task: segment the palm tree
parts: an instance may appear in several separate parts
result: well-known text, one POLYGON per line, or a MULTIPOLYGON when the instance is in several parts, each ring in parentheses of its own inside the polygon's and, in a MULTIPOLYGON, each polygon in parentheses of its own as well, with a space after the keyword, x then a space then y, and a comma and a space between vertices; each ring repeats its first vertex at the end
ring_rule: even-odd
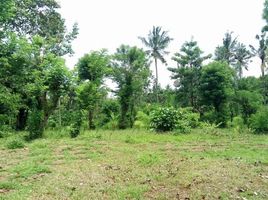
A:
MULTIPOLYGON (((168 54, 167 50, 166 52, 165 50, 173 39, 168 36, 168 32, 166 31, 162 31, 162 28, 158 26, 156 28, 154 25, 152 31, 150 31, 147 37, 148 38, 143 37, 139 37, 139 38, 145 46, 149 49, 147 52, 154 60, 156 73, 156 78, 155 80, 156 92, 158 87, 158 73, 157 60, 159 59, 162 63, 166 64, 166 60, 164 59, 164 55, 168 54)), ((157 92, 156 93, 157 97, 157 102, 158 100, 158 92, 157 92)))
POLYGON ((220 61, 224 61, 228 63, 228 65, 233 64, 235 61, 234 54, 235 48, 237 44, 237 38, 233 38, 232 36, 233 32, 226 32, 224 37, 223 40, 222 46, 220 46, 216 47, 215 54, 215 60, 220 61))
POLYGON ((265 32, 260 35, 256 35, 256 38, 259 42, 259 46, 258 48, 254 48, 251 44, 250 46, 254 55, 258 56, 261 60, 261 69, 262 77, 263 77, 265 72, 266 66, 266 51, 268 48, 268 41, 266 35, 266 33, 265 32))
POLYGON ((234 54, 235 62, 234 67, 237 73, 239 79, 241 79, 243 74, 243 69, 244 67, 247 71, 248 70, 248 66, 251 61, 252 56, 253 56, 251 52, 247 49, 245 45, 241 43, 237 43, 234 54))

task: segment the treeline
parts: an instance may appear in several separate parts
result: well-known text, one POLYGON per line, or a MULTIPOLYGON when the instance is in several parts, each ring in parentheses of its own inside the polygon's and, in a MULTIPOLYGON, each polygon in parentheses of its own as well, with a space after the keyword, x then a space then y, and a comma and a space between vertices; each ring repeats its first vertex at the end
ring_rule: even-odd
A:
MULTIPOLYGON (((214 55, 205 55, 194 39, 185 42, 180 49, 172 58, 178 66, 169 66, 165 58, 168 46, 172 41, 167 32, 158 27, 154 27, 146 37, 139 37, 146 49, 122 45, 111 55, 106 49, 89 52, 80 58, 73 70, 66 68, 63 56, 73 54, 71 42, 78 36, 78 27, 75 23, 71 31, 67 31, 64 20, 58 11, 60 7, 55 0, 6 0, 0 2, 0 132, 28 130, 28 139, 41 138, 45 128, 55 128, 68 127, 72 137, 76 137, 82 128, 92 129, 99 128, 113 129, 140 128, 152 128, 161 131, 198 126, 196 122, 204 122, 214 124, 220 127, 232 126, 236 123, 259 132, 268 132, 268 76, 266 72, 268 39, 266 35, 268 28, 265 26, 256 37, 259 45, 255 47, 241 44, 231 31, 226 33, 220 46, 216 47, 214 55), (167 87, 162 89, 158 82, 158 61, 167 64, 171 73, 175 88, 167 87), (258 57, 261 62, 261 74, 260 78, 252 77, 243 77, 243 70, 248 70, 248 66, 254 56, 258 57), (116 83, 116 88, 110 88, 105 85, 108 79, 116 83), (156 73, 154 77, 149 68, 153 61, 156 73)), ((268 22, 268 1, 265 0, 263 18, 268 22)))

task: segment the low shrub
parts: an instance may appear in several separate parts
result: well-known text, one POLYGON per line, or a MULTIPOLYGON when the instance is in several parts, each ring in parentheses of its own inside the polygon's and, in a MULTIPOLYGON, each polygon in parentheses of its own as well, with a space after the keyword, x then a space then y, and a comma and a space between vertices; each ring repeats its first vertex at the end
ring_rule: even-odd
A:
POLYGON ((81 124, 82 126, 82 115, 81 111, 77 111, 74 113, 74 117, 73 121, 74 121, 71 125, 70 130, 69 134, 70 133, 71 138, 75 138, 76 137, 80 134, 81 124))
POLYGON ((114 130, 118 129, 118 116, 117 116, 113 114, 111 114, 111 118, 109 122, 108 122, 102 127, 103 129, 114 130))
POLYGON ((178 111, 171 107, 167 108, 159 108, 155 110, 151 113, 150 127, 155 130, 159 132, 173 131, 176 127, 179 119, 178 111))
POLYGON ((190 132, 192 128, 195 128, 200 126, 199 118, 200 118, 199 114, 194 112, 193 112, 192 108, 181 108, 177 110, 171 107, 172 108, 159 108, 152 112, 151 117, 151 128, 152 128, 157 131, 163 131, 161 132, 177 130, 177 132, 186 133, 190 132))
POLYGON ((268 133, 268 107, 262 107, 256 112, 258 113, 253 114, 250 119, 250 128, 252 128, 255 132, 260 133, 268 133))
POLYGON ((200 117, 200 114, 198 113, 193 112, 193 109, 191 107, 187 107, 185 108, 181 108, 178 110, 179 118, 180 121, 184 121, 184 124, 186 124, 191 128, 195 128, 199 127, 200 123, 199 121, 200 117))
POLYGON ((233 120, 228 122, 227 124, 229 128, 243 128, 245 127, 244 120, 241 116, 237 116, 233 118, 233 120))
POLYGON ((28 126, 29 135, 27 137, 28 140, 32 140, 34 139, 41 138, 43 136, 44 128, 44 115, 42 111, 36 110, 32 110, 34 111, 31 111, 27 122, 28 126))
POLYGON ((134 123, 134 128, 139 129, 145 129, 149 128, 150 124, 150 117, 145 113, 141 111, 138 111, 137 114, 136 119, 134 123))
POLYGON ((13 149, 24 148, 25 146, 24 141, 18 138, 15 138, 8 140, 6 144, 6 147, 9 149, 13 149))

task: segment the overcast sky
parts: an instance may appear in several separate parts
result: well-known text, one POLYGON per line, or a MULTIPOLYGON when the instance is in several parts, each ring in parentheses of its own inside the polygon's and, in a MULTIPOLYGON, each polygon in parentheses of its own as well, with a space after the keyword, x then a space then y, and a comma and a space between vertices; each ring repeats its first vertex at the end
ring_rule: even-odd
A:
MULTIPOLYGON (((238 40, 248 45, 251 44, 257 46, 255 35, 259 33, 264 23, 262 19, 262 12, 264 0, 74 0, 59 0, 61 7, 61 12, 66 21, 67 26, 70 28, 73 23, 77 22, 79 26, 79 36, 73 43, 75 54, 73 57, 66 57, 67 65, 70 69, 75 65, 80 57, 92 50, 98 50, 102 48, 108 49, 110 53, 114 52, 116 48, 123 44, 135 45, 139 47, 143 47, 141 41, 136 37, 141 36, 146 36, 153 26, 162 26, 163 30, 169 31, 170 37, 174 38, 168 49, 170 54, 167 58, 168 66, 175 66, 175 63, 171 61, 170 57, 176 52, 178 52, 182 44, 193 36, 198 43, 201 49, 207 54, 214 53, 215 47, 222 43, 222 39, 226 31, 234 31, 234 36, 238 36, 238 40)), ((174 83, 170 79, 170 75, 165 66, 159 65, 159 81, 162 86, 174 83)), ((243 74, 250 75, 260 76, 259 59, 254 59, 254 61, 250 66, 249 71, 243 74)))

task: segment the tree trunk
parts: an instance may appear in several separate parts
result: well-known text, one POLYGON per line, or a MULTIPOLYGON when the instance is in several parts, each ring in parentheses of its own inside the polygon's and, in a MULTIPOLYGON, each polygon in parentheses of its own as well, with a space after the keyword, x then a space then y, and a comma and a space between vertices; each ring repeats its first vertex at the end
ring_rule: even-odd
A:
POLYGON ((157 59, 155 56, 154 61, 155 59, 155 65, 156 75, 155 84, 156 98, 156 102, 159 103, 159 99, 158 88, 158 70, 157 63, 157 59))
POLYGON ((61 98, 59 97, 58 103, 59 109, 58 113, 59 111, 59 124, 60 128, 62 124, 61 115, 61 98))
POLYGON ((266 60, 262 59, 261 64, 261 69, 262 77, 264 77, 265 71, 266 66, 265 61, 266 60))
POLYGON ((16 122, 16 130, 23 130, 25 129, 28 116, 28 110, 24 108, 20 108, 22 109, 19 109, 19 111, 16 122))
POLYGON ((93 110, 89 110, 88 113, 88 128, 90 129, 94 129, 95 127, 93 121, 93 110))

